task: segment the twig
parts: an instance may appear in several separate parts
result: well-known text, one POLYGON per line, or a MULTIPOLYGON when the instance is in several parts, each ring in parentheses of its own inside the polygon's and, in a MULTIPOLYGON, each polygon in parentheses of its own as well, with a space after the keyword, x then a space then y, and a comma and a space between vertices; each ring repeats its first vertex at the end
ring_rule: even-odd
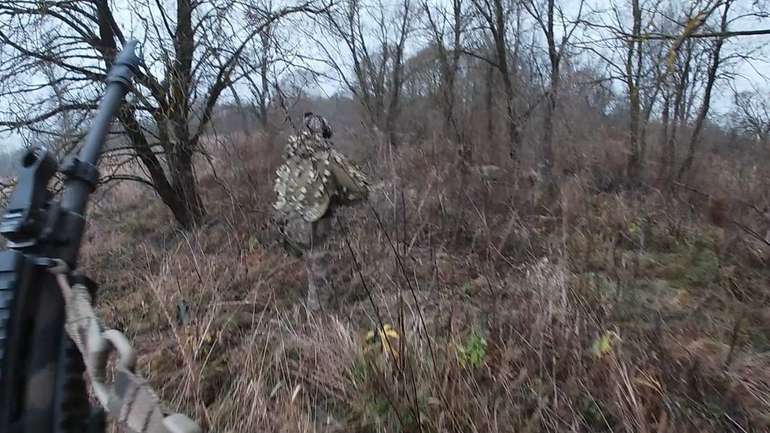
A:
POLYGON ((432 343, 430 336, 427 332, 428 330, 417 297, 416 292, 406 271, 406 269, 396 248, 390 236, 386 230, 378 213, 374 207, 370 205, 370 209, 374 215, 380 229, 384 235, 394 253, 397 264, 405 279, 415 304, 420 322, 421 327, 424 333, 431 357, 434 371, 435 373, 437 363, 432 343))
MULTIPOLYGON (((384 329, 384 323, 378 307, 375 302, 371 291, 366 283, 361 267, 352 248, 346 227, 342 223, 338 217, 337 222, 338 226, 343 234, 343 237, 357 273, 358 274, 369 301, 373 307, 376 319, 379 327, 379 331, 384 329)), ((395 414, 402 428, 406 427, 404 421, 389 392, 385 392, 385 396, 390 406, 394 408, 395 414)), ((393 344, 386 332, 382 332, 389 347, 393 347, 393 344)), ((387 391, 387 385, 382 388, 387 391)))
MULTIPOLYGON (((770 248, 770 242, 754 230, 747 226, 732 218, 728 217, 727 221, 762 243, 770 248)), ((673 181, 674 185, 701 195, 708 199, 712 199, 713 195, 699 190, 691 186, 675 181, 673 181)), ((762 216, 762 211, 752 204, 736 198, 736 202, 753 210, 762 216)))
POLYGON ((625 33, 620 33, 621 37, 632 40, 650 41, 653 40, 666 40, 693 39, 724 38, 748 36, 770 35, 770 29, 758 29, 756 30, 730 31, 722 32, 711 32, 691 34, 683 36, 658 33, 649 33, 636 36, 625 33))

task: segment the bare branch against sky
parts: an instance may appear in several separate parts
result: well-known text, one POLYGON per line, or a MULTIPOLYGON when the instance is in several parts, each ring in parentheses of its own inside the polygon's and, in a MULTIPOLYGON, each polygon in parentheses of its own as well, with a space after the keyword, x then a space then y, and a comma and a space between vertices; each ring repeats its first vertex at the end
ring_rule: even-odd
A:
MULTIPOLYGON (((55 136, 42 134, 40 129, 22 127, 25 121, 46 119, 48 131, 67 114, 94 102, 99 90, 90 84, 104 73, 99 58, 76 43, 74 38, 86 39, 98 37, 100 30, 71 14, 63 14, 55 24, 51 21, 58 12, 52 7, 47 18, 22 13, 25 9, 34 10, 36 2, 16 1, 0 10, 4 43, 0 50, 0 126, 0 148, 15 148, 31 138, 53 140, 55 136), (31 47, 13 37, 24 30, 35 29, 35 38, 58 54, 56 59, 23 51, 31 47), (52 86, 37 63, 52 60, 60 76, 58 86, 52 86), (58 91, 62 96, 61 103, 52 103, 51 95, 58 91)), ((191 102, 205 108, 200 113, 205 119, 207 102, 235 102, 237 96, 270 87, 288 76, 305 71, 312 72, 313 80, 306 92, 319 95, 331 95, 358 85, 360 77, 352 81, 356 60, 344 40, 326 32, 316 18, 307 15, 286 17, 285 24, 271 27, 271 35, 282 43, 272 46, 281 55, 268 69, 249 67, 239 61, 232 75, 219 75, 233 54, 238 53, 238 41, 246 41, 245 52, 253 54, 254 20, 282 6, 269 3, 208 1, 199 3, 194 31, 210 49, 196 49, 194 63, 195 87, 227 78, 226 90, 216 91, 217 97, 206 101, 206 92, 200 88, 191 94, 191 102)), ((173 58, 170 42, 179 23, 174 10, 178 2, 162 0, 115 3, 112 12, 117 41, 134 36, 143 41, 149 77, 134 96, 138 117, 147 116, 155 106, 152 100, 167 83, 149 78, 162 77, 173 58)), ((734 92, 764 87, 770 72, 765 36, 754 33, 766 30, 767 12, 763 2, 738 2, 728 28, 736 37, 725 42, 725 66, 730 68, 729 86, 723 79, 716 82, 713 107, 716 112, 723 113, 733 109, 734 92)), ((623 39, 624 35, 613 31, 610 21, 629 21, 625 0, 565 0, 558 2, 557 14, 564 22, 554 28, 554 39, 561 39, 565 30, 571 32, 570 63, 598 64, 614 56, 607 41, 623 39)), ((405 8, 403 0, 314 4, 316 9, 332 6, 330 11, 337 11, 346 5, 357 4, 366 11, 359 16, 361 29, 369 28, 354 47, 365 49, 376 46, 375 40, 385 33, 374 31, 384 23, 382 18, 405 8)), ((415 1, 409 8, 410 23, 415 21, 403 43, 403 58, 414 56, 433 38, 428 35, 431 21, 424 19, 426 9, 436 25, 435 11, 449 11, 453 3, 448 0, 415 1)), ((536 57, 548 51, 547 37, 537 34, 537 15, 525 13, 506 27, 506 44, 520 44, 528 37, 532 43, 527 54, 536 57)), ((489 26, 482 21, 484 8, 473 8, 474 1, 461 2, 462 30, 457 49, 468 55, 486 57, 473 46, 475 36, 489 26)), ((687 24, 679 18, 663 13, 666 7, 674 11, 681 2, 641 1, 642 13, 668 21, 670 32, 653 31, 643 35, 647 40, 676 38, 687 24)), ((501 2, 506 20, 513 20, 515 2, 501 2)), ((622 88, 610 67, 606 72, 617 92, 622 88)), ((704 28, 692 33, 691 37, 705 37, 714 31, 704 28)), ((75 115, 68 122, 76 126, 86 119, 75 115)), ((529 11, 546 2, 533 1, 529 11)), ((397 31, 399 26, 390 26, 388 32, 397 31)), ((452 32, 444 32, 444 38, 449 38, 452 32)))

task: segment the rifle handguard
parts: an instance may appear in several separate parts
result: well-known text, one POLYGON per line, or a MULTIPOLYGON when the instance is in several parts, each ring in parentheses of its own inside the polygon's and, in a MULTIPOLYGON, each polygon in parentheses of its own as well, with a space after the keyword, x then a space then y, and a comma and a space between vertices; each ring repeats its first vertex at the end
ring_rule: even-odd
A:
POLYGON ((85 227, 85 217, 88 199, 98 180, 98 159, 114 117, 130 87, 141 60, 135 53, 138 42, 130 41, 113 61, 106 78, 107 88, 79 153, 65 165, 62 200, 55 200, 47 186, 59 168, 56 161, 45 147, 34 148, 24 157, 16 188, 0 223, 0 233, 10 241, 8 251, 0 251, 0 432, 33 433, 71 433, 103 428, 101 423, 88 426, 90 407, 83 377, 85 360, 100 401, 111 414, 136 433, 197 433, 201 429, 193 422, 179 413, 165 417, 159 408, 157 398, 145 381, 133 373, 135 358, 125 338, 116 331, 101 332, 91 304, 92 297, 85 285, 77 284, 74 290, 69 284, 69 269, 75 269, 85 227), (112 350, 117 350, 120 359, 114 384, 104 384, 106 361, 112 350))

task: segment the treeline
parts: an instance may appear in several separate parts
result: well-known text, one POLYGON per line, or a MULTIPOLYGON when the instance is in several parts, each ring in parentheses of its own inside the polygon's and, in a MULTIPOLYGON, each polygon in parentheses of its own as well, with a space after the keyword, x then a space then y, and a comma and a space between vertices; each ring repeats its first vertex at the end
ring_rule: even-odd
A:
POLYGON ((375 137, 374 147, 398 149, 430 139, 436 141, 462 165, 506 161, 511 170, 535 170, 552 192, 560 176, 604 164, 615 172, 617 187, 632 188, 655 182, 664 185, 688 180, 707 153, 716 152, 754 164, 767 157, 770 120, 767 83, 756 82, 757 91, 739 92, 733 89, 768 37, 756 27, 770 10, 768 1, 704 0, 612 0, 604 3, 581 0, 416 0, 327 2, 311 0, 280 7, 258 0, 232 2, 178 0, 162 2, 140 1, 121 6, 107 1, 51 3, 45 7, 31 1, 1 1, 0 98, 0 126, 43 136, 65 153, 75 146, 96 104, 106 68, 128 34, 142 38, 146 65, 119 119, 121 139, 109 151, 120 161, 138 160, 143 174, 120 172, 121 163, 106 177, 141 182, 154 190, 184 228, 196 225, 206 214, 193 169, 219 108, 228 103, 255 128, 273 134, 285 125, 286 114, 301 111, 308 95, 333 86, 337 104, 375 137), (732 113, 725 118, 714 119, 713 102, 718 95, 732 100, 732 113))

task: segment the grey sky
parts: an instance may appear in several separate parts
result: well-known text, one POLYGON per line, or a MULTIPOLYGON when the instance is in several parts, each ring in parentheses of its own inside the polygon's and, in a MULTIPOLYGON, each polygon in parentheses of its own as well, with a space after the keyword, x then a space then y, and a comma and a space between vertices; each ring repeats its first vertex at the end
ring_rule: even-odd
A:
POLYGON ((0 134, 0 158, 7 156, 4 151, 10 149, 18 147, 22 145, 22 139, 17 135, 13 134, 9 134, 0 134))
MULTIPOLYGON (((735 51, 739 46, 742 51, 748 46, 752 47, 755 60, 751 62, 744 62, 735 65, 736 78, 729 81, 722 81, 716 90, 713 107, 714 111, 713 116, 717 117, 729 111, 732 104, 733 88, 740 91, 755 89, 770 93, 770 84, 767 77, 770 76, 770 65, 766 60, 769 53, 766 46, 770 41, 770 36, 754 36, 740 39, 730 39, 724 48, 728 54, 735 51)), ((139 24, 134 12, 130 11, 130 3, 126 3, 124 8, 119 14, 124 26, 129 29, 129 34, 134 37, 142 38, 141 26, 134 24, 139 24)), ((17 134, 0 134, 0 157, 2 157, 2 150, 21 146, 22 140, 17 134)), ((768 26, 767 20, 763 23, 755 19, 741 19, 732 24, 732 29, 754 29, 768 26)), ((625 4, 625 0, 587 0, 589 10, 601 10, 614 3, 621 6, 625 4)), ((336 90, 335 83, 325 82, 320 90, 324 93, 331 94, 336 90)), ((579 3, 578 0, 573 0, 565 3, 567 14, 574 13, 579 3)), ((425 39, 419 36, 413 43, 417 46, 423 43, 425 39)), ((311 44, 305 44, 305 50, 310 49, 311 44)), ((387 4, 396 0, 382 0, 387 4)), ((446 0, 433 0, 440 4, 446 0)), ((344 48, 340 47, 339 52, 344 53, 344 48)), ((330 47, 333 52, 338 47, 330 47)))

